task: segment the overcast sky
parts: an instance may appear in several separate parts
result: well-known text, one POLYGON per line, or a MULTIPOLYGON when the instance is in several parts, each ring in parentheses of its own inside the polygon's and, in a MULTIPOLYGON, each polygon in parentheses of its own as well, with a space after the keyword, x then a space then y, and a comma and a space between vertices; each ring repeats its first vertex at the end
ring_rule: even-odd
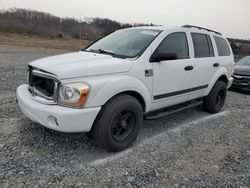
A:
POLYGON ((62 17, 71 17, 80 19, 82 9, 82 17, 99 17, 108 18, 125 23, 151 23, 168 26, 180 26, 186 24, 192 24, 210 28, 221 32, 226 36, 239 38, 250 39, 250 0, 0 0, 0 9, 6 9, 15 7, 20 8, 32 9, 47 12, 62 17))

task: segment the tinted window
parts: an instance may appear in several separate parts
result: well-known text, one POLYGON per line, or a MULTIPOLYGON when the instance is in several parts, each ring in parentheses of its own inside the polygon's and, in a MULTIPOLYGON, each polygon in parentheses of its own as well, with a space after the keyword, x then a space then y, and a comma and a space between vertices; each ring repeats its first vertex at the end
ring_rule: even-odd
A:
POLYGON ((189 58, 189 51, 188 44, 186 36, 186 35, 187 34, 179 32, 181 33, 173 33, 167 36, 163 41, 158 48, 158 50, 159 52, 164 51, 173 52, 177 54, 179 60, 180 59, 184 59, 189 58))
POLYGON ((221 56, 229 56, 230 54, 230 49, 228 45, 226 40, 220 37, 216 36, 214 36, 215 41, 217 46, 218 51, 218 55, 221 56))
POLYGON ((245 57, 238 62, 237 64, 244 66, 250 66, 250 56, 246 56, 248 57, 245 57))
POLYGON ((195 57, 197 58, 206 57, 210 57, 214 56, 214 52, 212 44, 211 39, 208 35, 196 33, 193 33, 191 34, 194 46, 195 57))

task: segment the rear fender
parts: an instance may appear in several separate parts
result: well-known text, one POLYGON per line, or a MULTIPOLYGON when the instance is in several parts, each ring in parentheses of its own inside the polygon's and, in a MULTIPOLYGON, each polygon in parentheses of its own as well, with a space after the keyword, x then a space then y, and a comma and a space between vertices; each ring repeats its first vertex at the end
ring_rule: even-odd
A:
POLYGON ((217 71, 213 76, 205 93, 205 96, 207 96, 210 92, 217 81, 221 76, 225 75, 227 78, 228 81, 230 77, 228 71, 225 67, 221 67, 221 68, 217 70, 217 71))

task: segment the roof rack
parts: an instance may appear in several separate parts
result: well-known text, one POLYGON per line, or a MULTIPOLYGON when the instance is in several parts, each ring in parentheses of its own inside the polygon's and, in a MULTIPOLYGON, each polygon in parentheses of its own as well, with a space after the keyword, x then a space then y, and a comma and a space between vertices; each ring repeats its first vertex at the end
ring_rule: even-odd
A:
POLYGON ((205 30, 211 32, 213 32, 219 35, 223 35, 221 33, 213 30, 201 27, 192 25, 185 25, 181 27, 186 28, 196 28, 201 30, 205 30))

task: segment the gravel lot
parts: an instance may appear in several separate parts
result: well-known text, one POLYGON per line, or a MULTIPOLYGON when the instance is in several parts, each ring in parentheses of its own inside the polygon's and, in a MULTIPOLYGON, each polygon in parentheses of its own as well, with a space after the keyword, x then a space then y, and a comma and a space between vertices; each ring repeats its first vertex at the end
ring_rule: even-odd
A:
POLYGON ((206 113, 199 107, 189 109, 167 117, 152 121, 145 121, 143 129, 135 144, 125 151, 118 153, 107 153, 95 147, 92 141, 84 134, 64 134, 49 130, 32 122, 21 113, 15 101, 15 90, 17 86, 25 82, 25 76, 26 62, 42 57, 58 53, 58 52, 39 49, 11 48, 0 48, 0 170, 0 187, 119 187, 238 187, 245 188, 250 187, 250 95, 229 91, 226 105, 223 112, 213 115, 206 113))

